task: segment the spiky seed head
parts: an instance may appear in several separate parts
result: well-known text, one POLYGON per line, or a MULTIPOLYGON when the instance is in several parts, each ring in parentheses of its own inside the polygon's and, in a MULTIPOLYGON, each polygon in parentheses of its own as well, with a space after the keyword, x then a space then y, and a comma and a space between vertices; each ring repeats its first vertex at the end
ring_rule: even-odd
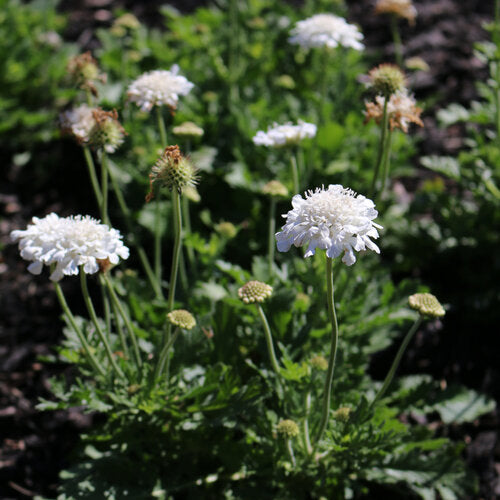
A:
POLYGON ((334 418, 339 421, 345 423, 349 420, 352 409, 348 407, 341 407, 334 412, 334 418))
POLYGON ((262 187, 262 193, 274 197, 284 197, 288 196, 289 192, 287 188, 280 181, 276 180, 271 180, 262 187))
POLYGON ((96 59, 91 54, 89 50, 86 53, 80 54, 69 59, 67 66, 67 71, 73 83, 83 89, 90 90, 92 94, 97 95, 97 90, 94 84, 98 81, 105 82, 106 78, 105 74, 101 74, 96 59))
POLYGON ((266 299, 272 295, 273 288, 265 283, 255 280, 254 280, 247 283, 242 287, 238 290, 239 297, 245 304, 256 303, 256 302, 260 303, 264 302, 266 299))
POLYGON ((191 121, 187 121, 177 126, 172 129, 174 135, 186 137, 190 137, 194 138, 203 136, 204 130, 200 127, 191 121))
POLYGON ((378 93, 386 97, 388 97, 398 91, 405 89, 406 85, 406 78, 404 73, 398 66, 388 63, 384 63, 372 69, 369 73, 369 76, 372 88, 378 93))
POLYGON ((276 429, 279 434, 286 438, 293 438, 299 435, 299 428, 297 424, 293 420, 289 419, 285 419, 280 421, 277 425, 276 429))
POLYGON ((150 174, 150 191, 146 197, 146 201, 150 201, 154 197, 153 192, 154 184, 157 183, 161 186, 167 187, 170 190, 175 189, 180 195, 186 187, 195 185, 197 181, 196 169, 193 165, 190 160, 182 155, 178 146, 168 146, 164 151, 162 155, 156 162, 150 174))
POLYGON ((93 147, 103 149, 108 153, 113 153, 124 142, 125 131, 118 119, 118 114, 116 110, 110 111, 105 111, 100 108, 96 108, 92 112, 94 123, 89 135, 89 142, 93 147))
POLYGON ((196 321, 192 314, 186 310, 180 309, 178 310, 174 310, 167 314, 167 318, 169 322, 173 325, 181 328, 186 330, 190 330, 196 326, 196 321))
POLYGON ((227 221, 223 221, 223 222, 218 223, 214 228, 217 233, 224 238, 229 239, 231 239, 235 237, 237 233, 237 229, 233 223, 227 221))
POLYGON ((318 355, 310 359, 310 363, 312 367, 318 370, 325 371, 328 369, 328 362, 324 356, 318 355))
POLYGON ((411 308, 419 312, 420 315, 435 318, 443 317, 445 315, 445 311, 443 307, 435 296, 429 293, 417 293, 409 297, 408 301, 411 308))

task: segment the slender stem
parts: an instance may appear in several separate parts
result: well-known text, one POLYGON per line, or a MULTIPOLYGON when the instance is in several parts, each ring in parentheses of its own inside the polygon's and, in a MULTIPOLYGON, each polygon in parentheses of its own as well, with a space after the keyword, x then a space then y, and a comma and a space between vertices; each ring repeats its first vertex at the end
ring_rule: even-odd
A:
POLYGON ((321 66, 319 70, 321 76, 320 101, 319 106, 320 108, 318 113, 319 117, 319 124, 322 125, 328 121, 328 108, 327 104, 328 98, 328 76, 329 54, 330 56, 329 49, 323 47, 321 61, 321 66))
POLYGON ((299 183, 299 177, 297 163, 296 157, 293 151, 291 154, 290 158, 292 170, 292 174, 294 189, 294 194, 298 194, 300 190, 299 183))
POLYGON ((94 163, 91 152, 88 146, 83 146, 83 150, 85 159, 88 169, 89 175, 96 200, 99 207, 100 208, 102 204, 102 196, 101 191, 97 177, 96 171, 94 163))
POLYGON ((154 260, 155 278, 156 282, 160 284, 161 288, 162 276, 162 236, 163 216, 161 196, 162 194, 159 188, 155 198, 155 213, 154 246, 154 260))
POLYGON ((306 395, 305 402, 305 414, 303 422, 302 430, 303 434, 303 438, 306 450, 309 455, 312 453, 312 448, 309 435, 309 427, 308 420, 311 408, 311 391, 308 391, 306 395))
POLYGON ((292 442, 290 438, 287 438, 285 441, 288 454, 293 467, 297 466, 296 465, 296 462, 293 450, 292 442))
POLYGON ((331 401, 331 396, 336 356, 338 340, 338 327, 335 309, 334 300, 333 273, 332 259, 327 257, 326 267, 327 289, 328 313, 332 329, 331 345, 327 372, 325 380, 322 414, 320 423, 316 439, 315 448, 320 441, 327 427, 328 423, 331 401))
POLYGON ((272 195, 270 198, 269 221, 268 247, 268 258, 269 274, 272 275, 274 261, 275 249, 276 216, 276 200, 272 195))
POLYGON ((173 308, 175 300, 175 293, 180 257, 180 252, 182 244, 182 221, 180 201, 180 194, 174 189, 172 192, 172 201, 174 220, 174 224, 175 236, 170 279, 169 286, 169 291, 167 305, 168 312, 170 312, 173 308))
POLYGON ((156 106, 157 116, 158 127, 160 135, 161 147, 164 148, 167 146, 167 136, 165 122, 163 117, 162 108, 161 106, 156 106))
POLYGON ((112 283, 109 277, 105 273, 100 275, 102 282, 103 280, 110 294, 113 303, 115 307, 118 311, 124 323, 133 346, 134 353, 138 367, 142 367, 142 362, 138 345, 137 339, 132 326, 130 319, 128 315, 125 311, 115 291, 112 283))
MULTIPOLYGON (((180 333, 180 329, 178 327, 170 338, 165 344, 160 354, 156 367, 155 371, 154 380, 157 380, 161 375, 165 366, 166 362, 168 358, 169 351, 172 346, 175 342, 180 333)), ((168 377, 168 371, 167 373, 167 379, 168 377)))
POLYGON ((132 227, 130 210, 127 205, 121 190, 111 169, 110 168, 109 174, 113 190, 117 199, 120 208, 124 217, 128 232, 133 236, 129 239, 133 244, 137 250, 140 260, 150 284, 155 292, 158 299, 163 299, 163 297, 160 284, 157 281, 150 263, 146 254, 143 248, 137 240, 132 227))
POLYGON ((399 31, 398 25, 398 21, 396 15, 391 15, 391 29, 393 38, 395 57, 396 62, 402 69, 404 64, 403 61, 403 47, 399 31))
POLYGON ((107 338, 106 337, 103 332, 100 325, 88 291, 86 276, 86 274, 83 269, 83 266, 80 266, 81 288, 83 297, 88 311, 97 333, 104 346, 107 355, 113 368, 121 378, 124 376, 123 373, 117 364, 107 338))
POLYGON ((390 128, 389 128, 387 133, 386 144, 384 148, 384 153, 382 163, 383 178, 381 190, 381 197, 383 196, 386 188, 389 175, 390 165, 390 156, 391 148, 392 132, 390 128))
POLYGON ((422 321, 422 318, 419 314, 419 316, 414 323, 406 335, 399 349, 388 373, 381 388, 372 402, 370 406, 373 407, 377 401, 381 399, 387 390, 390 385, 404 353, 407 347, 413 336, 418 329, 422 321))
POLYGON ((74 317, 65 299, 62 289, 58 282, 55 282, 54 284, 57 296, 64 313, 71 326, 77 335, 79 339, 83 349, 88 357, 90 363, 95 371, 101 376, 105 376, 105 371, 99 363, 92 352, 90 347, 84 335, 81 330, 78 326, 74 317))
POLYGON ((280 372, 280 367, 274 350, 272 336, 268 322, 264 312, 260 304, 257 303, 257 309, 261 318, 262 323, 264 328, 265 336, 268 352, 273 369, 279 376, 280 372))
MULTIPOLYGON (((190 219, 189 203, 189 199, 185 196, 183 196, 181 201, 182 209, 182 215, 184 223, 185 232, 191 235, 192 229, 190 219)), ((196 264, 195 255, 192 247, 186 246, 187 258, 190 270, 192 273, 196 274, 196 264)))
MULTIPOLYGON (((112 299, 111 306, 113 311, 114 321, 119 336, 123 351, 125 357, 128 359, 130 358, 130 355, 125 335, 123 330, 123 326, 120 320, 120 315, 115 302, 112 299)), ((105 285, 104 284, 101 279, 101 285, 105 285)))
POLYGON ((104 224, 109 224, 108 209, 108 166, 107 155, 103 149, 101 152, 101 188, 102 192, 101 207, 101 218, 104 224))
POLYGON ((388 128, 389 118, 387 109, 390 96, 384 96, 384 103, 382 119, 381 130, 381 134, 378 152, 374 173, 370 190, 369 198, 372 199, 375 193, 376 186, 384 153, 384 149, 386 144, 386 137, 388 132, 388 128))

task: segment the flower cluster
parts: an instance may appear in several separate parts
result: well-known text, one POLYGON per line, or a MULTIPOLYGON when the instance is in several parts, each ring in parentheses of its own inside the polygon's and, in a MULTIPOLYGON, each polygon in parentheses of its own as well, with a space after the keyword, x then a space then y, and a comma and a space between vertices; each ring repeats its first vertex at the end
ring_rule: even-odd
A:
POLYGON ((188 94, 195 85, 188 81, 185 77, 178 74, 179 70, 179 66, 175 65, 169 70, 155 70, 144 74, 130 84, 127 91, 128 98, 139 106, 142 111, 150 111, 155 106, 166 105, 174 111, 177 107, 179 96, 183 96, 188 94))
POLYGON ((94 125, 90 131, 89 138, 89 143, 96 148, 101 148, 108 153, 114 153, 116 150, 124 141, 125 131, 118 120, 118 114, 116 110, 110 111, 105 111, 100 108, 97 108, 92 111, 94 121, 94 125))
POLYGON ((409 297, 408 301, 411 308, 419 312, 420 315, 425 316, 437 318, 441 317, 445 315, 445 311, 441 304, 435 296, 429 293, 417 293, 409 297))
POLYGON ((330 14, 318 14, 304 20, 297 22, 291 33, 289 40, 291 44, 297 44, 306 49, 317 47, 335 48, 341 46, 361 51, 364 47, 361 42, 363 36, 356 26, 348 23, 343 18, 330 14))
POLYGON ((296 126, 289 122, 282 125, 275 124, 271 127, 269 127, 267 132, 260 131, 252 138, 255 145, 278 148, 297 145, 303 140, 308 138, 312 138, 316 135, 317 129, 316 125, 299 120, 296 126))
POLYGON ((406 77, 403 71, 398 66, 388 63, 382 63, 370 71, 368 75, 371 87, 373 88, 375 92, 384 96, 389 96, 399 91, 405 90, 406 86, 406 77))
POLYGON ((175 310, 168 313, 167 316, 168 321, 173 325, 186 330, 192 330, 196 325, 196 321, 192 314, 188 310, 178 309, 180 310, 175 310))
POLYGON ((268 195, 272 197, 284 197, 288 196, 288 189, 280 181, 276 180, 271 180, 262 187, 262 193, 268 195))
POLYGON ((276 233, 277 247, 279 251, 284 252, 289 250, 292 244, 298 247, 308 245, 305 257, 313 256, 317 248, 325 250, 327 257, 332 258, 344 253, 342 260, 346 265, 352 265, 356 260, 353 250, 360 251, 369 249, 379 253, 379 248, 370 238, 379 238, 378 230, 381 226, 372 221, 379 215, 372 200, 361 195, 357 195, 351 190, 340 185, 329 185, 327 189, 321 188, 305 193, 305 199, 300 195, 295 195, 292 199, 293 210, 282 216, 288 220, 280 232, 276 233))
POLYGON ((265 283, 255 280, 248 282, 242 287, 238 291, 239 298, 246 304, 253 303, 261 303, 263 302, 272 295, 273 288, 265 283))
POLYGON ((414 24, 417 15, 417 11, 411 0, 377 0, 375 7, 375 14, 392 14, 397 16, 408 20, 410 24, 414 24))
POLYGON ((101 73, 100 72, 97 62, 93 57, 89 51, 73 57, 68 61, 67 67, 67 71, 74 84, 85 90, 89 90, 93 95, 97 95, 96 83, 99 82, 105 83, 106 79, 106 75, 101 73))
POLYGON ((11 232, 11 239, 19 242, 19 247, 22 258, 32 262, 27 269, 34 274, 40 274, 44 265, 56 267, 49 278, 53 281, 59 281, 65 275, 76 275, 79 271, 79 267, 83 265, 83 272, 93 274, 99 271, 99 261, 107 260, 112 264, 117 264, 120 258, 127 259, 129 255, 129 250, 123 243, 119 231, 109 227, 90 217, 80 215, 61 218, 56 213, 52 213, 43 218, 33 217, 32 223, 24 230, 16 230, 11 232))
MULTIPOLYGON (((413 96, 409 95, 404 91, 400 91, 390 96, 387 106, 387 111, 391 130, 398 128, 407 134, 410 123, 414 123, 420 126, 424 125, 420 117, 422 109, 416 106, 416 102, 413 96)), ((381 123, 383 116, 383 110, 386 99, 382 96, 376 96, 375 102, 365 102, 366 110, 365 112, 366 120, 374 119, 377 124, 381 123)))
POLYGON ((298 436, 299 432, 299 428, 297 424, 293 420, 289 419, 284 419, 279 422, 276 427, 276 431, 281 435, 286 438, 292 438, 298 436))
POLYGON ((185 137, 190 137, 194 138, 203 136, 204 130, 193 122, 187 121, 175 127, 173 127, 172 131, 175 135, 185 137))
POLYGON ((95 121, 93 113, 93 109, 85 104, 79 106, 61 113, 59 120, 62 133, 73 136, 80 144, 88 143, 90 139, 90 133, 95 124, 95 121))

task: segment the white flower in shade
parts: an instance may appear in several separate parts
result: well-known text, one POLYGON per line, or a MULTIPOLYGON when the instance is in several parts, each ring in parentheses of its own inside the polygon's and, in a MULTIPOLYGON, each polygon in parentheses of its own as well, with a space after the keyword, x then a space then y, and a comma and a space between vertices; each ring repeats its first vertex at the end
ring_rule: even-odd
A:
POLYGON ((88 274, 95 274, 99 269, 99 261, 103 260, 116 265, 120 258, 125 259, 129 257, 129 249, 123 244, 120 232, 88 216, 79 215, 61 218, 56 213, 52 213, 43 218, 33 217, 32 222, 25 230, 16 230, 11 232, 11 239, 19 242, 20 253, 22 258, 32 262, 27 269, 34 274, 41 274, 44 265, 56 265, 50 277, 51 281, 59 281, 65 275, 77 275, 79 271, 79 266, 83 266, 83 271, 88 274))
POLYGON ((351 190, 340 185, 329 185, 328 189, 320 188, 305 193, 305 199, 300 195, 295 195, 292 199, 293 210, 282 216, 288 220, 280 232, 276 233, 277 247, 279 251, 284 252, 289 250, 292 244, 297 247, 308 245, 305 257, 313 256, 317 248, 325 250, 327 257, 334 258, 344 253, 342 261, 350 267, 356 260, 353 250, 360 251, 368 249, 380 253, 379 247, 370 238, 376 239, 379 235, 377 231, 381 226, 373 222, 378 214, 372 201, 361 195, 357 195, 351 190))
POLYGON ((291 44, 297 44, 306 49, 317 47, 322 47, 335 48, 340 45, 341 46, 358 50, 363 50, 364 46, 361 42, 363 35, 355 25, 347 23, 345 19, 331 14, 318 14, 304 20, 297 22, 291 33, 289 40, 291 44))
POLYGON ((64 134, 72 135, 79 143, 87 143, 90 137, 90 133, 96 122, 93 112, 93 108, 83 104, 75 108, 68 110, 60 114, 59 120, 61 129, 64 134))
POLYGON ((188 81, 185 77, 178 74, 180 68, 174 64, 169 71, 165 70, 156 70, 145 73, 129 85, 127 92, 129 99, 140 107, 142 111, 150 111, 154 105, 166 105, 173 109, 176 109, 179 97, 188 94, 195 85, 188 81))
POLYGON ((271 127, 269 127, 267 132, 259 131, 257 133, 253 138, 253 142, 257 145, 277 148, 296 145, 300 143, 304 139, 309 138, 313 138, 316 134, 317 129, 316 125, 299 120, 297 126, 289 122, 282 125, 275 124, 271 127))

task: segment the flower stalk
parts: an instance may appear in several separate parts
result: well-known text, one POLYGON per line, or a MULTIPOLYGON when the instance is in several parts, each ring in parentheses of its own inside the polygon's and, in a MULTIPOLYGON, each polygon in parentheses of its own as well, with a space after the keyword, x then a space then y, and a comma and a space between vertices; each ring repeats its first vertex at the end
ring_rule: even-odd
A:
POLYGON ((290 157, 292 172, 294 191, 295 194, 298 194, 300 190, 299 183, 299 174, 298 170, 297 159, 295 154, 292 150, 290 157))
POLYGON ((382 163, 385 155, 385 151, 387 144, 386 138, 389 132, 389 127, 388 104, 389 100, 388 97, 385 97, 384 102, 382 119, 381 128, 381 134, 378 153, 369 196, 370 198, 374 198, 376 186, 382 163))
POLYGON ((101 191, 102 195, 101 202, 101 216, 102 222, 109 225, 108 206, 108 161, 106 152, 102 148, 100 157, 101 161, 101 191))
POLYGON ((97 177, 95 166, 89 146, 83 146, 83 150, 85 159, 88 169, 89 175, 94 193, 99 209, 102 205, 102 198, 101 189, 97 177))
POLYGON ((393 39, 394 47, 395 59, 398 66, 403 67, 403 47, 401 37, 399 32, 397 15, 393 14, 390 16, 391 20, 391 30, 393 39))
POLYGON ((280 368, 279 363, 276 356, 273 344, 272 336, 270 328, 265 314, 260 304, 258 303, 256 304, 264 329, 266 343, 270 360, 272 366, 274 371, 280 376, 280 368))
POLYGON ((276 201, 275 197, 271 196, 270 198, 269 219, 268 245, 268 260, 269 272, 270 276, 272 275, 274 262, 275 248, 276 218, 276 201))

